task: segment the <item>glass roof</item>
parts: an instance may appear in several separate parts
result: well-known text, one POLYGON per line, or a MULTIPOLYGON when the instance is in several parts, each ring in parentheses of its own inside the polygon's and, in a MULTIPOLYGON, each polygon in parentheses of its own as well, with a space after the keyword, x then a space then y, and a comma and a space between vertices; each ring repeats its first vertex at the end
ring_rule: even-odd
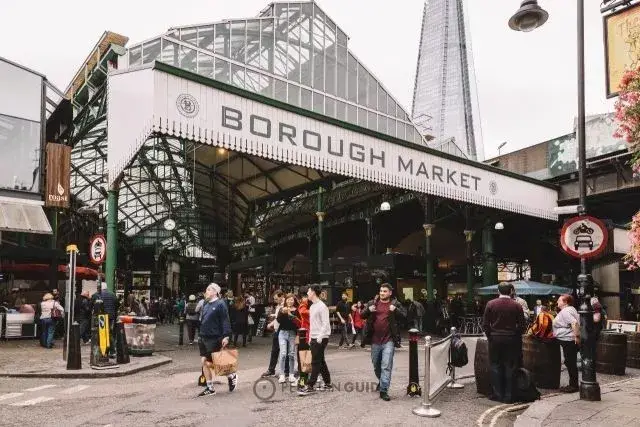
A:
POLYGON ((127 54, 129 66, 137 66, 150 63, 157 60, 303 108, 395 137, 421 145, 427 145, 420 132, 412 122, 406 110, 400 106, 379 81, 348 48, 348 36, 313 2, 283 2, 271 4, 255 18, 222 21, 215 23, 171 28, 165 34, 130 47, 127 54))

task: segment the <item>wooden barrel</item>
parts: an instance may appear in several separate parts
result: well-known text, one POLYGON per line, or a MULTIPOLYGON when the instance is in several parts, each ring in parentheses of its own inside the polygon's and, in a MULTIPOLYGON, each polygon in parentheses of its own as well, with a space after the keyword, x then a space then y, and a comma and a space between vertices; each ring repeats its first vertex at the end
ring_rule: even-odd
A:
POLYGON ((545 389, 558 389, 560 385, 561 363, 560 346, 557 340, 544 341, 528 336, 523 336, 523 367, 531 372, 534 382, 536 386, 545 389))
POLYGON ((640 369, 640 333, 634 332, 626 332, 627 338, 627 351, 626 366, 631 368, 640 369))
POLYGON ((625 367, 627 359, 627 335, 623 333, 608 333, 601 333, 598 340, 596 348, 596 372, 600 373, 618 375, 625 375, 625 367))
POLYGON ((477 392, 484 395, 490 395, 492 391, 490 376, 490 363, 488 347, 488 342, 486 338, 480 338, 477 342, 474 360, 474 370, 477 392))

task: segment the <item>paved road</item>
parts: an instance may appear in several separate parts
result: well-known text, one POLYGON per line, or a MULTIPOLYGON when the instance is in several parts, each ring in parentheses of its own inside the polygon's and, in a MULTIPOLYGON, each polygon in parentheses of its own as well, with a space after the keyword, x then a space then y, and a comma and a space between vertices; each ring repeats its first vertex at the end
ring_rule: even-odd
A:
MULTIPOLYGON (((239 385, 234 393, 229 393, 225 378, 220 378, 216 396, 196 398, 200 389, 196 384, 199 360, 197 346, 177 346, 176 326, 162 326, 157 333, 158 352, 174 358, 173 363, 154 370, 120 378, 83 380, 59 379, 0 379, 0 424, 4 426, 44 425, 53 426, 202 426, 209 425, 232 426, 281 426, 314 424, 318 426, 351 424, 392 426, 409 425, 474 426, 487 410, 495 409, 484 417, 485 425, 510 426, 519 412, 506 412, 475 392, 475 384, 468 382, 463 390, 445 390, 433 404, 443 413, 438 419, 421 419, 411 414, 411 409, 420 404, 420 399, 406 396, 408 372, 408 350, 400 350, 396 354, 390 402, 382 402, 372 389, 375 383, 368 352, 361 349, 337 350, 335 343, 328 351, 328 362, 334 383, 341 389, 301 398, 292 389, 259 379, 268 360, 270 338, 258 338, 249 347, 240 350, 239 385)), ((33 351, 46 351, 35 347, 33 351)))

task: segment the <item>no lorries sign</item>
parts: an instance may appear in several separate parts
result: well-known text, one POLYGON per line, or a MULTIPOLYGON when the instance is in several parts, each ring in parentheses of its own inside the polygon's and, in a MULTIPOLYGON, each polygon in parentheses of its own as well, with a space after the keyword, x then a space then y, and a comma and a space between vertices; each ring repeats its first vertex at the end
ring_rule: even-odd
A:
POLYGON ((601 255, 607 246, 608 238, 608 231, 604 223, 600 220, 594 217, 588 216, 578 216, 567 220, 562 229, 560 239, 561 246, 566 253, 577 258, 593 258, 601 255))
POLYGON ((106 257, 106 238, 100 234, 96 235, 91 239, 89 247, 89 258, 92 263, 99 265, 103 263, 106 257))

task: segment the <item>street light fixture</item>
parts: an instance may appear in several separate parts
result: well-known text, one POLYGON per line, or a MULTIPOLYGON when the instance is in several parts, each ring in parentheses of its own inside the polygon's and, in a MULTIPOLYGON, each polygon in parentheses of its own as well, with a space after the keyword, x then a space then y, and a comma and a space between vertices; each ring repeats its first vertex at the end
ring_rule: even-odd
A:
MULTIPOLYGON (((579 308, 582 343, 581 350, 582 362, 581 366, 582 374, 580 385, 580 399, 590 401, 601 401, 600 387, 597 381, 595 369, 596 334, 593 323, 593 312, 590 302, 590 298, 592 279, 591 275, 587 273, 586 260, 581 257, 580 268, 580 273, 576 279, 579 285, 578 294, 581 303, 579 308)), ((586 174, 585 103, 585 95, 584 0, 577 0, 577 69, 578 91, 578 111, 576 135, 578 143, 579 204, 577 209, 579 215, 586 215, 586 174)), ((544 24, 548 17, 548 13, 539 7, 536 1, 528 1, 524 0, 518 12, 509 20, 509 27, 518 31, 530 31, 544 24)))
POLYGON ((501 222, 497 222, 495 225, 495 230, 503 230, 504 228, 504 224, 501 222))
POLYGON ((390 211, 391 208, 390 203, 385 201, 386 202, 382 202, 380 206, 380 211, 382 211, 387 212, 385 211, 390 211))
POLYGON ((529 32, 543 25, 548 20, 548 13, 538 5, 537 0, 523 0, 520 9, 512 16, 508 23, 510 28, 517 31, 529 32))

